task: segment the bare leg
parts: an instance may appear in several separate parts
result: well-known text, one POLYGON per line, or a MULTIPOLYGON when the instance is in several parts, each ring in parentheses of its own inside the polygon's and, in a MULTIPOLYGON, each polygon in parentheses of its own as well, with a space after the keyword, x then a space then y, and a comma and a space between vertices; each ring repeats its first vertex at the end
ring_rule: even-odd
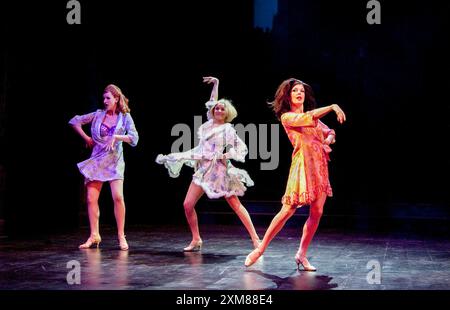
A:
POLYGON ((270 225, 265 234, 260 246, 248 255, 246 260, 245 265, 248 266, 252 265, 264 252, 269 244, 272 240, 278 233, 285 224, 288 219, 296 212, 296 208, 289 205, 283 205, 281 210, 278 213, 273 219, 270 225))
POLYGON ((258 235, 257 234, 249 214, 248 212, 242 204, 237 196, 232 196, 228 198, 225 198, 228 203, 238 216, 246 228, 249 233, 253 243, 255 249, 259 246, 260 240, 258 235))
POLYGON ((124 228, 125 226, 125 212, 126 214, 125 205, 123 191, 123 180, 114 180, 110 181, 110 185, 112 196, 114 203, 114 212, 116 220, 118 235, 121 250, 128 250, 128 245, 125 236, 124 228))
POLYGON ((300 243, 299 249, 297 254, 301 258, 306 258, 306 254, 309 246, 314 235, 318 227, 321 217, 323 213, 323 209, 326 199, 326 194, 322 193, 315 201, 311 203, 309 216, 305 224, 304 224, 302 237, 300 243))
POLYGON ((90 236, 88 240, 84 244, 80 245, 80 248, 89 248, 91 245, 100 243, 101 239, 99 231, 99 218, 100 214, 98 202, 99 197, 102 187, 103 183, 99 181, 92 181, 86 184, 87 192, 87 202, 88 214, 90 226, 90 236))
MULTIPOLYGON (((198 224, 197 214, 195 210, 195 206, 198 201, 203 194, 204 193, 203 189, 199 186, 192 182, 191 182, 183 204, 185 212, 186 218, 188 222, 192 235, 192 240, 191 245, 197 245, 201 241, 198 224)), ((190 248, 189 245, 185 250, 190 248)))
POLYGON ((278 213, 273 219, 268 229, 265 234, 260 246, 259 249, 262 253, 265 251, 269 244, 272 240, 279 232, 284 226, 287 221, 295 212, 296 208, 289 205, 283 205, 281 210, 278 213))

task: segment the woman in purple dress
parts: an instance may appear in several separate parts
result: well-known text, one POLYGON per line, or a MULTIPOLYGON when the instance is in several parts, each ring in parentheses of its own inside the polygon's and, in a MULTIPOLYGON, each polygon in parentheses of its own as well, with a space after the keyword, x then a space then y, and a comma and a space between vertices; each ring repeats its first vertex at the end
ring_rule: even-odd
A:
POLYGON ((126 142, 132 146, 136 146, 139 138, 128 106, 128 100, 117 86, 110 84, 105 89, 103 95, 105 109, 72 118, 69 123, 85 141, 87 146, 94 148, 90 158, 77 164, 84 177, 87 190, 87 201, 90 226, 90 236, 86 242, 78 247, 82 250, 94 245, 98 247, 101 240, 99 229, 99 210, 98 199, 104 182, 109 181, 114 205, 114 211, 117 224, 119 245, 121 250, 128 250, 128 245, 124 234, 125 218, 125 207, 123 191, 124 171, 125 167, 122 142, 126 142), (91 123, 91 136, 85 134, 82 125, 91 123))

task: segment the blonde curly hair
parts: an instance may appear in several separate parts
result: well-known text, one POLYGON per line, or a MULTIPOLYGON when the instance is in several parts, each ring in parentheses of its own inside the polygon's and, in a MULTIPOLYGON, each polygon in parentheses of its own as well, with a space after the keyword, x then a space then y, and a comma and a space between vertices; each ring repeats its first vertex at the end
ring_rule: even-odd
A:
POLYGON ((230 100, 226 99, 221 99, 217 101, 215 101, 211 100, 206 103, 206 106, 208 110, 207 115, 208 120, 212 119, 214 116, 214 109, 217 104, 223 104, 225 108, 226 113, 226 117, 224 121, 228 123, 232 121, 238 114, 236 109, 230 100))

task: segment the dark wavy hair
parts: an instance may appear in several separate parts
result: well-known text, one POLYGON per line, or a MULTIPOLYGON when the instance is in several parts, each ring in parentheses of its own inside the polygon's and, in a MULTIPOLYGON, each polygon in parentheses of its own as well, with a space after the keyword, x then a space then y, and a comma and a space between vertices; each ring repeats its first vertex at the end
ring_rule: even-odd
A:
POLYGON ((312 110, 316 108, 316 102, 315 98, 314 93, 311 86, 299 80, 294 78, 289 78, 291 79, 284 80, 279 86, 275 94, 275 97, 273 101, 269 103, 273 110, 277 118, 280 120, 282 114, 291 111, 291 92, 294 87, 299 84, 303 85, 305 90, 304 111, 305 112, 312 110))

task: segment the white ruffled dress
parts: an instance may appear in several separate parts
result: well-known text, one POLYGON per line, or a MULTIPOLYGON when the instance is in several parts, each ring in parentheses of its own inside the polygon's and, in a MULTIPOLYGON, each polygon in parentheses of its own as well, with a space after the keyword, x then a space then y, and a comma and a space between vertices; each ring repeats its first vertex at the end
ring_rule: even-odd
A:
POLYGON ((201 187, 209 198, 213 199, 223 197, 229 197, 234 195, 243 196, 246 189, 244 183, 248 186, 253 186, 254 183, 246 171, 235 167, 231 163, 230 159, 245 163, 245 157, 248 152, 247 146, 239 137, 230 123, 226 123, 218 126, 214 126, 212 118, 200 126, 198 132, 199 142, 198 146, 188 151, 179 153, 174 153, 167 155, 158 155, 156 159, 157 163, 165 165, 171 177, 178 177, 182 166, 186 165, 194 168, 193 182, 201 187), (227 153, 227 159, 220 159, 223 153, 227 153))

